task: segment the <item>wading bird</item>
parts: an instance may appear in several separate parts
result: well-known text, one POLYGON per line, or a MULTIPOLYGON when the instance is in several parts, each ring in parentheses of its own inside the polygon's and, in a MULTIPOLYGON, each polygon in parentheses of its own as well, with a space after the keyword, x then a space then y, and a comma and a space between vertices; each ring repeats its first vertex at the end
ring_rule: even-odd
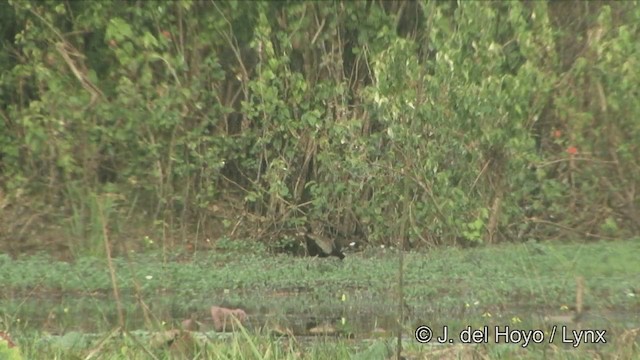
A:
POLYGON ((308 232, 303 233, 306 243, 308 253, 312 256, 326 257, 333 256, 337 257, 342 260, 346 257, 341 250, 340 246, 332 239, 325 236, 308 232))

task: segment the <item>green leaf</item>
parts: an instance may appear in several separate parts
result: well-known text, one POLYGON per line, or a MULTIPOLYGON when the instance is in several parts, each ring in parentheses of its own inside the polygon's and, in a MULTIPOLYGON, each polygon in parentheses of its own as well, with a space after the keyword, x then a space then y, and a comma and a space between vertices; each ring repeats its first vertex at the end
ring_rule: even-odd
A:
POLYGON ((134 37, 132 28, 127 22, 120 18, 115 18, 111 19, 107 28, 106 34, 107 40, 113 39, 117 41, 121 41, 127 39, 131 39, 134 37))

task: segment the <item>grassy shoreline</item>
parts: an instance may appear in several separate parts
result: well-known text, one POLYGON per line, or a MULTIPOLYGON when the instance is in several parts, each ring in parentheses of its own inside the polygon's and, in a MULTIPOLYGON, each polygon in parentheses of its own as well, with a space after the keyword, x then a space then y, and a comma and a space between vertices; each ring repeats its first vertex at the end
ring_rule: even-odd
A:
MULTIPOLYGON (((241 251, 221 248, 189 257, 182 255, 164 263, 162 255, 154 251, 114 260, 129 330, 149 329, 150 324, 144 320, 140 304, 147 305, 156 325, 166 330, 190 314, 206 320, 208 306, 225 305, 245 308, 253 320, 246 329, 255 337, 274 317, 286 327, 295 328, 294 322, 302 323, 343 320, 361 341, 371 337, 375 326, 388 330, 383 337, 389 337, 395 320, 396 296, 397 252, 389 249, 375 249, 348 255, 345 261, 270 255, 258 247, 241 251)), ((569 319, 576 296, 575 277, 584 277, 584 303, 587 310, 586 326, 606 326, 619 336, 640 327, 640 266, 636 261, 640 246, 637 240, 583 244, 521 244, 469 249, 448 248, 425 252, 405 252, 405 300, 408 317, 405 326, 407 332, 424 323, 438 327, 446 325, 457 331, 467 325, 509 325, 527 328, 542 328, 549 318, 569 319)), ((44 255, 25 256, 14 259, 0 254, 0 278, 3 290, 0 296, 3 326, 25 340, 36 334, 90 333, 110 330, 116 322, 110 281, 105 259, 85 257, 72 262, 55 261, 44 255)), ((354 347, 347 342, 339 346, 354 347)))

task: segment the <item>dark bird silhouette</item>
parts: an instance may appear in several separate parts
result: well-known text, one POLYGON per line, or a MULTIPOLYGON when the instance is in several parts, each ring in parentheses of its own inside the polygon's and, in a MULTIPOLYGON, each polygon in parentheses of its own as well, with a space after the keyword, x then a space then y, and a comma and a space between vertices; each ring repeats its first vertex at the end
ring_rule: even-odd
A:
POLYGON ((307 231, 304 235, 306 242, 308 254, 312 256, 326 257, 333 256, 337 257, 342 260, 346 257, 341 250, 339 245, 332 239, 322 235, 316 234, 307 231))

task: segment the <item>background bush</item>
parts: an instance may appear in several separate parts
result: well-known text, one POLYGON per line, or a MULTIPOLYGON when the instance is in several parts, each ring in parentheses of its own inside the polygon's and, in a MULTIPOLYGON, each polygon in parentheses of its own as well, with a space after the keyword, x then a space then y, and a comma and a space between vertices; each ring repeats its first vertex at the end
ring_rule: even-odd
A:
POLYGON ((111 1, 89 2, 0 0, 0 208, 4 215, 0 236, 14 247, 45 231, 34 224, 60 227, 74 249, 100 251, 92 241, 101 215, 115 234, 132 234, 151 225, 166 246, 224 235, 270 241, 285 239, 303 228, 329 232, 344 239, 365 239, 372 244, 392 244, 404 236, 412 246, 561 238, 619 238, 639 235, 640 127, 640 42, 640 6, 635 2, 387 2, 129 2, 111 1))

